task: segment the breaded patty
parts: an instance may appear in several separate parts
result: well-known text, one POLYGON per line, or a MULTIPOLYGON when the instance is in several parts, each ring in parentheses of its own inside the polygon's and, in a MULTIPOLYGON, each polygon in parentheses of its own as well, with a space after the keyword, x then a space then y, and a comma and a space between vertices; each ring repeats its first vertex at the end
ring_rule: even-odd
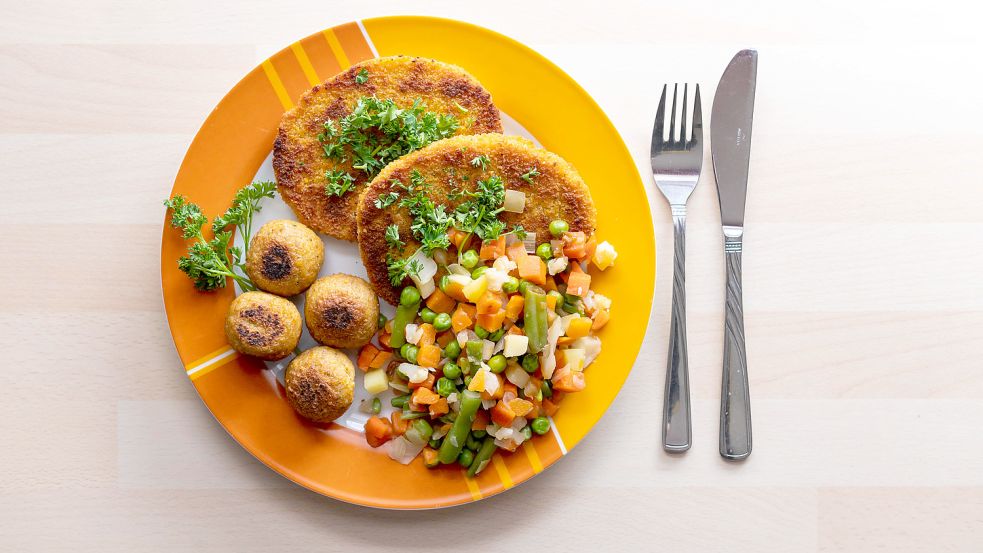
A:
POLYGON ((379 296, 392 304, 398 304, 400 287, 410 283, 409 278, 399 287, 393 287, 388 278, 386 257, 390 250, 384 238, 386 227, 393 223, 399 226, 401 239, 407 244, 402 257, 411 256, 419 245, 410 232, 411 219, 405 208, 398 208, 398 202, 384 209, 377 208, 374 203, 380 195, 392 192, 392 179, 407 183, 413 170, 418 171, 429 184, 429 195, 435 204, 445 204, 449 213, 461 202, 447 199, 448 192, 461 187, 472 192, 476 187, 476 182, 497 174, 504 181, 506 190, 517 190, 527 195, 523 213, 502 212, 498 217, 510 227, 520 223, 527 231, 537 233, 537 241, 549 235, 549 223, 556 218, 568 221, 571 231, 593 233, 596 223, 595 209, 588 188, 573 166, 559 156, 536 146, 524 138, 494 134, 472 136, 458 136, 435 142, 388 165, 363 192, 358 207, 358 226, 360 253, 371 282, 379 296), (487 155, 484 169, 473 159, 487 155), (530 174, 534 168, 538 175, 530 174))
POLYGON ((302 96, 296 107, 283 116, 275 142, 273 163, 279 192, 300 221, 314 230, 343 240, 354 241, 356 237, 355 213, 360 191, 372 178, 363 171, 352 167, 352 156, 347 151, 347 160, 339 162, 327 158, 318 135, 324 132, 326 120, 338 121, 350 114, 360 98, 373 96, 381 100, 392 99, 399 108, 410 108, 418 98, 425 106, 426 111, 439 115, 452 114, 459 124, 454 134, 476 134, 502 131, 499 112, 492 102, 491 96, 476 79, 458 67, 429 59, 400 56, 367 60, 316 86, 302 96), (340 197, 327 195, 324 188, 328 181, 325 173, 329 171, 346 171, 354 178, 353 189, 340 197))

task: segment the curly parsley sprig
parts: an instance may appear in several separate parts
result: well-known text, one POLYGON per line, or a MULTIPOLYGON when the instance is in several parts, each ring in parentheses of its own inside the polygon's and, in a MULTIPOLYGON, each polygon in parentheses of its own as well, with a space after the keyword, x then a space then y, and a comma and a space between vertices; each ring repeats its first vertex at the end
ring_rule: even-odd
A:
POLYGON ((257 289, 248 278, 235 272, 235 267, 244 273, 243 254, 249 247, 253 215, 261 210, 260 200, 274 197, 276 187, 275 183, 268 181, 254 183, 238 191, 228 209, 212 221, 211 227, 214 237, 210 240, 205 239, 202 228, 209 222, 198 205, 187 200, 184 196, 178 195, 164 202, 165 207, 171 210, 171 226, 181 231, 183 238, 196 241, 188 248, 188 255, 178 259, 178 267, 193 281, 197 290, 208 291, 225 287, 229 278, 233 278, 245 292, 257 289), (242 247, 231 246, 232 234, 229 226, 234 226, 242 238, 242 247))

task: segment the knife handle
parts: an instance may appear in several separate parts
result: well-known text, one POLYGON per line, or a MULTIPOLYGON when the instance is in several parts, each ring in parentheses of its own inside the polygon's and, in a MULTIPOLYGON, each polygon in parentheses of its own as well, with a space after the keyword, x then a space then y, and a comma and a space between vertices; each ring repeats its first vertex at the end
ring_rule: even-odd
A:
POLYGON ((722 387, 721 398, 719 452, 726 460, 740 460, 749 456, 752 448, 752 439, 742 299, 742 230, 725 228, 726 289, 722 387))
POLYGON ((674 260, 672 305, 664 403, 663 432, 663 446, 666 452, 679 453, 688 450, 691 444, 691 421, 686 322, 685 273, 685 206, 672 206, 674 229, 674 260))

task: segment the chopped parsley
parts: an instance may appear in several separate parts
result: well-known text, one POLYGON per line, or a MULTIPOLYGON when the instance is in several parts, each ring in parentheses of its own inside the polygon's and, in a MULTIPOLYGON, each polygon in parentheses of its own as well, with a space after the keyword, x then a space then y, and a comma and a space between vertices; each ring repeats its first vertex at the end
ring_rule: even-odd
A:
POLYGON ((530 169, 524 174, 520 177, 528 183, 531 184, 533 183, 533 177, 539 176, 540 172, 538 170, 535 166, 530 169))
POLYGON ((477 156, 470 161, 471 165, 476 168, 480 167, 483 171, 487 169, 487 166, 490 161, 487 155, 482 154, 477 156))
POLYGON ((394 191, 383 194, 381 194, 374 200, 374 204, 377 209, 384 209, 388 207, 394 203, 399 197, 399 193, 394 191))
MULTIPOLYGON (((339 164, 350 162, 354 171, 358 171, 369 180, 391 161, 437 140, 451 136, 458 128, 458 122, 452 114, 440 115, 425 110, 425 106, 420 99, 415 100, 412 106, 404 109, 397 107, 392 99, 383 100, 375 97, 361 97, 352 112, 338 121, 329 120, 324 123, 323 130, 317 137, 322 146, 325 158, 339 164)), ((355 177, 347 172, 335 170, 326 172, 327 181, 326 194, 341 196, 354 188, 355 177)))
POLYGON ((503 209, 505 190, 504 182, 500 177, 494 175, 485 180, 479 180, 474 192, 461 191, 461 196, 470 198, 458 205, 455 211, 455 227, 462 231, 475 234, 483 240, 492 240, 498 238, 505 229, 505 223, 499 220, 497 216, 503 209))
POLYGON ((369 72, 365 68, 361 68, 357 73, 354 80, 356 84, 363 84, 368 81, 369 76, 369 72))
POLYGON ((391 254, 387 254, 387 267, 389 280, 393 286, 399 286, 405 278, 417 275, 423 270, 422 265, 418 259, 409 258, 401 259, 397 258, 391 254))
POLYGON ((401 250, 406 245, 400 238, 398 225, 392 224, 387 227, 385 233, 385 240, 391 249, 396 249, 401 250))

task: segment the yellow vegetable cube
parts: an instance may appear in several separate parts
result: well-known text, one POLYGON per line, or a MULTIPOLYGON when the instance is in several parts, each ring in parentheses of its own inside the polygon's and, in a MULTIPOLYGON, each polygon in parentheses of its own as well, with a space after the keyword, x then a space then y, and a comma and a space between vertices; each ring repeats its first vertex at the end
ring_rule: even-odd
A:
POLYGON ((591 319, 584 317, 578 317, 571 320, 567 328, 566 333, 567 336, 574 339, 583 337, 588 335, 589 332, 593 323, 591 319))
POLYGON ((478 301, 487 290, 488 286, 488 281, 485 275, 480 275, 477 279, 473 280, 464 287, 463 292, 466 298, 473 303, 478 301))
POLYGON ((618 254, 612 245, 609 242, 605 241, 597 245, 592 261, 600 270, 604 270, 609 267, 613 266, 618 254))
POLYGON ((573 371, 582 371, 584 367, 585 355, 585 350, 578 348, 568 348, 570 349, 563 350, 566 367, 573 371))
POLYGON ((388 381, 385 369, 378 369, 367 372, 364 376, 363 384, 366 391, 372 395, 376 395, 387 390, 388 386, 388 381))

